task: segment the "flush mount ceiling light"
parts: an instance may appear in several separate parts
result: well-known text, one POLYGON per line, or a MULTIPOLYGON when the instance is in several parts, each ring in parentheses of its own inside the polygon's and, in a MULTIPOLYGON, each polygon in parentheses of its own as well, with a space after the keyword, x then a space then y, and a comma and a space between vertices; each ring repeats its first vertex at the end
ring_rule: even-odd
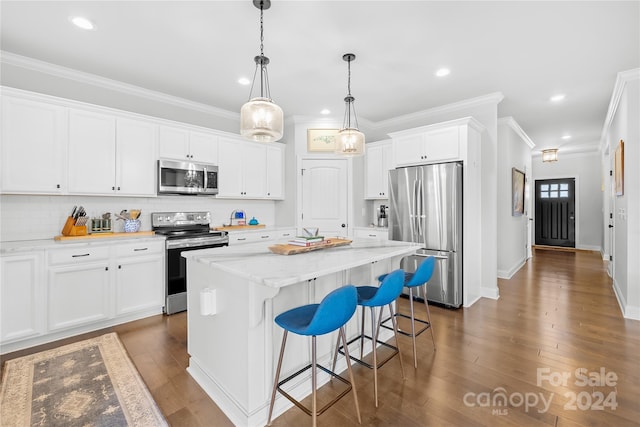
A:
POLYGON ((260 9, 260 55, 253 58, 256 65, 253 81, 249 97, 251 99, 242 106, 240 114, 240 132, 243 137, 251 140, 263 142, 270 142, 277 141, 282 137, 283 131, 283 110, 273 102, 271 98, 268 80, 267 67, 269 63, 269 58, 264 55, 263 11, 270 8, 270 0, 253 0, 253 4, 260 9), (260 97, 251 98, 252 93, 258 71, 260 69, 260 97))
POLYGON ((542 161, 545 162, 554 162, 558 160, 558 155, 557 157, 558 149, 544 149, 546 150, 542 150, 542 161))
POLYGON ((355 54, 348 53, 343 55, 343 60, 348 63, 348 93, 344 100, 346 104, 343 124, 343 128, 337 133, 336 140, 336 146, 335 153, 348 156, 356 156, 363 155, 365 150, 365 137, 363 133, 358 130, 357 118, 355 112, 355 108, 354 104, 355 98, 351 95, 350 82, 351 75, 350 66, 351 61, 355 60, 355 54), (355 127, 352 127, 351 121, 352 111, 355 124, 355 127))
POLYGON ((86 30, 93 30, 96 28, 94 23, 88 19, 84 17, 78 16, 69 16, 69 21, 79 28, 86 30))

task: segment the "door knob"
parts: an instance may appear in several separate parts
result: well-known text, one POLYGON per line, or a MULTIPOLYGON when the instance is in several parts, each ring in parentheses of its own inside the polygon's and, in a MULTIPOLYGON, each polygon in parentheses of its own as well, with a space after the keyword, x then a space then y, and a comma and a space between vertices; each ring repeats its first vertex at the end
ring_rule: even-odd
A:
POLYGON ((341 227, 344 228, 346 227, 346 224, 342 223, 344 224, 341 224, 341 227))
POLYGON ((610 224, 609 223, 608 228, 614 228, 614 226, 610 224))

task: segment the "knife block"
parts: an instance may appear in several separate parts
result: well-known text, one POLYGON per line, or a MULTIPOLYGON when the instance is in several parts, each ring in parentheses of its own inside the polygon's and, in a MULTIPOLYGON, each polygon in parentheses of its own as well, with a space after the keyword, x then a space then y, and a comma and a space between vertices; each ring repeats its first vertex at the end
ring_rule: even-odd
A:
POLYGON ((82 226, 76 226, 75 221, 73 217, 69 216, 66 220, 62 230, 61 234, 65 236, 82 236, 87 235, 87 229, 86 225, 82 226))

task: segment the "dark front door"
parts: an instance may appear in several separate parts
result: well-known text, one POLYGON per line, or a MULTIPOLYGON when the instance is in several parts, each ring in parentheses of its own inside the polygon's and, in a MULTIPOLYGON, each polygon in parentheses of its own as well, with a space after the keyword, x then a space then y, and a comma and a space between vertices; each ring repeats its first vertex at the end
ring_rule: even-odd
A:
POLYGON ((535 180, 535 244, 568 247, 575 247, 575 178, 565 179, 535 180))

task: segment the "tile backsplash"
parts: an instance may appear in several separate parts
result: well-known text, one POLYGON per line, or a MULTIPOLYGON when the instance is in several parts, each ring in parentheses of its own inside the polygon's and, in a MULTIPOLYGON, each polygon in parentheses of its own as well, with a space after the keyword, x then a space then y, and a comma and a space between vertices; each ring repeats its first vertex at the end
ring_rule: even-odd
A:
MULTIPOLYGON (((270 226, 290 226, 294 224, 275 224, 275 201, 247 200, 229 200, 195 196, 179 196, 148 198, 122 197, 74 196, 15 195, 1 195, 0 200, 0 242, 22 240, 50 239, 60 234, 66 218, 70 215, 74 205, 83 206, 90 218, 100 216, 106 212, 113 214, 122 210, 141 209, 141 231, 151 230, 151 212, 202 211, 210 212, 213 225, 228 224, 232 210, 241 209, 245 211, 249 219, 254 216, 263 224, 270 226)), ((123 223, 119 220, 114 222, 114 232, 123 232, 123 223)))

